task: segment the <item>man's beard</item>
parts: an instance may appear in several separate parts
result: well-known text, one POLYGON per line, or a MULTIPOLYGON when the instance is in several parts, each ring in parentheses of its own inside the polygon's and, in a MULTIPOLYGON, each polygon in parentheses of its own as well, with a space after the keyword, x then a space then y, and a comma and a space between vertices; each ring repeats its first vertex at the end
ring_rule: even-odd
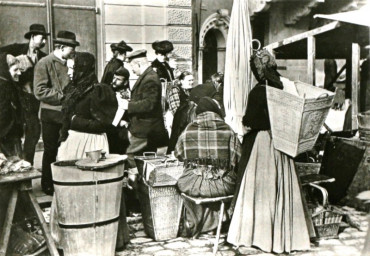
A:
POLYGON ((118 85, 120 86, 116 86, 113 84, 111 85, 114 91, 116 92, 120 91, 124 89, 127 89, 127 86, 124 84, 118 85))

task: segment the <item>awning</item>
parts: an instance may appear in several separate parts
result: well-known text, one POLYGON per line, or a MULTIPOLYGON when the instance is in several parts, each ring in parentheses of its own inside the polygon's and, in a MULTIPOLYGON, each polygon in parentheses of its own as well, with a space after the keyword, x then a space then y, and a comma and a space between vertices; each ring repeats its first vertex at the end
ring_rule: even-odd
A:
POLYGON ((327 15, 323 14, 320 14, 314 15, 314 18, 320 18, 349 23, 357 25, 365 26, 370 27, 370 16, 369 18, 370 12, 370 5, 367 5, 358 10, 327 15))

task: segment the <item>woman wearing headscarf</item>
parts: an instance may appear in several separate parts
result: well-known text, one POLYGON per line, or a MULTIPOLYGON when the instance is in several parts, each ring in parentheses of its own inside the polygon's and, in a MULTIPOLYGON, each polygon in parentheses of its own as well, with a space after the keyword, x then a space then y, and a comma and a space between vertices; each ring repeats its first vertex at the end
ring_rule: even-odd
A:
MULTIPOLYGON (((196 119, 190 124, 186 128, 179 138, 175 150, 175 156, 184 162, 184 173, 179 179, 177 184, 180 191, 190 196, 197 197, 218 197, 234 194, 236 176, 235 169, 237 166, 240 155, 240 147, 238 139, 232 129, 226 124, 222 118, 223 114, 217 101, 208 97, 204 97, 199 100, 196 110, 196 119)), ((194 234, 198 230, 204 209, 208 207, 209 213, 206 217, 204 224, 201 228, 201 232, 213 231, 217 227, 218 221, 218 209, 214 209, 210 206, 197 205, 190 202, 184 202, 186 211, 185 218, 186 224, 194 234)))
POLYGON ((193 76, 189 71, 185 71, 180 74, 179 79, 179 84, 173 85, 169 91, 168 100, 169 105, 169 109, 174 117, 172 123, 171 134, 169 143, 167 153, 171 153, 174 149, 178 138, 181 133, 185 128, 188 123, 186 121, 187 119, 188 102, 191 90, 192 90, 194 81, 193 76), (184 121, 187 124, 184 125, 184 121))
POLYGON ((306 222, 300 186, 295 169, 293 159, 287 155, 274 149, 271 135, 266 94, 266 86, 271 86, 280 89, 284 89, 278 73, 275 60, 265 49, 252 55, 250 64, 258 83, 251 91, 248 97, 248 102, 246 111, 242 124, 252 130, 244 136, 242 148, 242 156, 239 165, 237 184, 235 195, 230 210, 233 214, 227 238, 228 242, 237 246, 255 246, 266 252, 285 253, 301 250, 308 250, 310 246, 308 227, 306 222))
POLYGON ((19 67, 19 62, 13 55, 2 53, 4 54, 0 54, 0 153, 3 153, 7 157, 17 157, 21 158, 22 154, 21 139, 23 132, 21 117, 21 108, 15 83, 19 81, 19 77, 21 74, 19 67))
MULTIPOLYGON (((95 71, 95 57, 89 53, 83 52, 76 52, 73 74, 73 79, 63 92, 65 96, 62 102, 63 125, 60 134, 60 139, 61 144, 58 150, 58 161, 72 160, 86 158, 85 152, 102 149, 109 154, 108 139, 107 141, 106 131, 111 128, 114 118, 119 107, 117 98, 115 93, 110 85, 97 83, 95 71)), ((129 237, 128 228, 126 220, 126 211, 124 199, 122 195, 116 249, 122 250, 129 241, 129 237)), ((53 199, 51 228, 52 236, 59 246, 63 248, 63 239, 62 234, 56 224, 55 214, 57 214, 56 204, 53 199)))

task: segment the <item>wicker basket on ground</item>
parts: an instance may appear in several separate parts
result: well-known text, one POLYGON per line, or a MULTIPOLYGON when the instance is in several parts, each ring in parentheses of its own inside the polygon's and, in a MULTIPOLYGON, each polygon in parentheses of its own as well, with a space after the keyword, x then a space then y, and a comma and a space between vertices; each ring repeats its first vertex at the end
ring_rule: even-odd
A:
POLYGON ((326 118, 334 98, 334 93, 302 82, 294 82, 299 96, 294 95, 286 91, 277 89, 267 85, 267 98, 273 141, 275 148, 293 157, 312 149, 318 137, 320 129, 326 118))
POLYGON ((138 187, 140 204, 143 217, 144 229, 147 235, 158 241, 172 239, 177 237, 182 210, 183 201, 177 189, 176 183, 183 170, 183 166, 177 162, 168 162, 165 157, 151 157, 147 159, 144 157, 135 157, 138 168, 143 177, 140 181, 138 187), (150 174, 146 173, 150 170, 150 174))
POLYGON ((321 211, 317 213, 312 216, 312 219, 316 233, 316 238, 319 239, 326 239, 337 238, 338 236, 339 227, 343 216, 343 214, 333 210, 326 209, 321 211))

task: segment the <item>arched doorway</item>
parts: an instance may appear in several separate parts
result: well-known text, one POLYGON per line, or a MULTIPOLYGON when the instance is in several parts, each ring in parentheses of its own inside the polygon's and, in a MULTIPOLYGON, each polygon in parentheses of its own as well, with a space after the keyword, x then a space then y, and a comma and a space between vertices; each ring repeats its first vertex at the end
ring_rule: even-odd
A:
POLYGON ((198 83, 203 83, 210 78, 211 75, 217 72, 224 72, 225 64, 226 42, 229 20, 229 16, 223 16, 217 13, 216 13, 209 16, 204 23, 200 31, 200 39, 198 59, 199 60, 198 71, 198 83))

